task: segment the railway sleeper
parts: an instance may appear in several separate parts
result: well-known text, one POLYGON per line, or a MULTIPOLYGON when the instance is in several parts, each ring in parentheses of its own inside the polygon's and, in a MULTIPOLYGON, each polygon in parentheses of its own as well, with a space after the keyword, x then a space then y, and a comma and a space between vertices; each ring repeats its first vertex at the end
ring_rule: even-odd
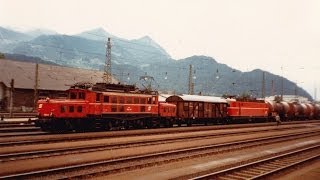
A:
POLYGON ((253 170, 249 169, 251 170, 244 170, 240 171, 241 173, 250 175, 251 176, 255 176, 261 174, 261 173, 262 172, 253 170))
MULTIPOLYGON (((234 174, 226 174, 225 176, 221 176, 224 177, 222 179, 224 179, 225 178, 234 180, 235 179, 242 179, 245 177, 234 174)), ((221 178, 222 177, 218 177, 217 179, 221 179, 221 178)))
POLYGON ((252 177, 252 175, 246 173, 239 171, 241 172, 234 172, 231 174, 243 177, 248 178, 252 177))

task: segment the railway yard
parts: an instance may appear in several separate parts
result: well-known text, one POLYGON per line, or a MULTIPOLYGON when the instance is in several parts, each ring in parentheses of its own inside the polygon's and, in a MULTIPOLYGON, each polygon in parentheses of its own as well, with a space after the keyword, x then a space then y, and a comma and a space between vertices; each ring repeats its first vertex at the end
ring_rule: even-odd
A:
POLYGON ((97 132, 75 133, 56 134, 44 132, 25 119, 14 121, 0 121, 0 169, 1 167, 0 178, 23 179, 122 179, 130 177, 130 179, 251 179, 277 178, 300 179, 317 179, 320 174, 320 137, 320 122, 316 120, 312 121, 306 121, 284 122, 278 126, 274 122, 266 123, 183 127, 97 132))

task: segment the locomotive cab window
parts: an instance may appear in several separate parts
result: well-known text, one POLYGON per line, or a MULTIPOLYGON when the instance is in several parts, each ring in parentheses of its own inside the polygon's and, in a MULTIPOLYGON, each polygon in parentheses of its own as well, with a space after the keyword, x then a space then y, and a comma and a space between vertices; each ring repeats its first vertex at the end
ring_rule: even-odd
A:
POLYGON ((152 99, 151 98, 147 98, 147 102, 148 104, 152 104, 152 99))
POLYGON ((96 102, 100 102, 100 99, 101 93, 97 93, 96 96, 96 102))
POLYGON ((75 92, 70 92, 70 99, 76 99, 77 97, 77 93, 75 92))

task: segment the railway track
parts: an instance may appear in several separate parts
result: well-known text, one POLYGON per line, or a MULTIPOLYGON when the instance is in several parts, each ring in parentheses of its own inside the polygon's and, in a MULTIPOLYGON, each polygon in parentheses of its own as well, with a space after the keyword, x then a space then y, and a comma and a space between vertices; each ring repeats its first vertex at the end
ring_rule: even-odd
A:
MULTIPOLYGON (((251 125, 245 126, 241 125, 229 126, 192 127, 180 128, 154 129, 150 130, 150 129, 143 130, 121 131, 104 132, 84 133, 74 133, 56 134, 52 134, 39 131, 31 132, 31 136, 20 135, 21 131, 16 135, 9 133, 0 133, 0 137, 9 137, 7 138, 0 139, 0 147, 11 146, 25 145, 54 143, 58 142, 91 140, 95 140, 109 138, 118 137, 141 136, 154 135, 169 134, 173 134, 193 132, 201 132, 213 130, 225 130, 230 129, 249 128, 253 127, 251 125)), ((303 128, 306 125, 300 126, 286 126, 289 125, 298 125, 303 123, 290 123, 281 126, 281 129, 276 129, 272 130, 268 129, 264 130, 259 129, 255 130, 250 130, 250 132, 273 131, 286 130, 303 128)), ((223 132, 221 133, 217 133, 217 136, 230 135, 235 134, 236 136, 238 132, 233 133, 227 132, 223 132)), ((309 122, 308 126, 320 126, 319 121, 309 122)), ((275 128, 274 124, 270 125, 268 124, 263 126, 256 126, 259 127, 266 127, 275 128)))
POLYGON ((38 127, 35 127, 34 123, 26 121, 4 121, 0 122, 0 136, 5 133, 23 132, 31 132, 40 131, 42 130, 38 127))
POLYGON ((8 133, 23 132, 40 132, 41 130, 40 128, 32 126, 27 126, 23 127, 19 127, 3 128, 0 129, 0 136, 3 133, 8 133))
POLYGON ((242 149, 282 142, 320 135, 320 132, 311 131, 307 132, 293 134, 246 140, 213 145, 208 145, 196 147, 179 149, 170 151, 153 153, 143 155, 139 155, 124 157, 96 162, 88 163, 82 163, 78 165, 74 165, 41 170, 37 170, 30 172, 23 173, 12 175, 1 176, 0 178, 12 178, 16 179, 35 178, 74 178, 76 179, 109 174, 121 172, 129 170, 139 169, 145 167, 153 166, 186 159, 207 156, 219 153, 227 152, 242 149))
POLYGON ((278 173, 308 162, 320 158, 320 144, 317 145, 301 149, 276 156, 269 158, 264 159, 254 162, 238 166, 217 172, 212 173, 193 178, 194 180, 207 179, 223 179, 227 180, 236 179, 267 179, 278 173))
POLYGON ((40 136, 47 135, 49 134, 47 132, 39 131, 36 131, 32 132, 16 132, 4 133, 0 133, 0 138, 7 138, 11 137, 9 138, 16 137, 25 137, 30 136, 28 137, 34 136, 32 137, 36 136, 40 136))
MULTIPOLYGON (((236 133, 224 133, 209 135, 200 135, 179 137, 175 137, 163 139, 157 139, 143 140, 126 142, 122 143, 108 144, 101 144, 85 146, 75 147, 70 147, 54 149, 44 150, 36 150, 24 152, 12 153, 0 154, 0 162, 15 161, 25 159, 41 158, 46 157, 65 155, 69 154, 84 153, 91 152, 108 150, 112 150, 124 148, 129 148, 142 146, 146 146, 160 144, 173 143, 177 142, 192 141, 215 138, 217 137, 243 135, 248 134, 256 132, 264 132, 260 130, 261 131, 256 131, 236 133)), ((299 133, 290 133, 285 136, 290 136, 299 135, 299 133)), ((284 129, 281 131, 285 131, 289 129, 284 129)), ((269 132, 271 130, 265 130, 269 132)), ((276 131, 278 130, 273 130, 276 131)))

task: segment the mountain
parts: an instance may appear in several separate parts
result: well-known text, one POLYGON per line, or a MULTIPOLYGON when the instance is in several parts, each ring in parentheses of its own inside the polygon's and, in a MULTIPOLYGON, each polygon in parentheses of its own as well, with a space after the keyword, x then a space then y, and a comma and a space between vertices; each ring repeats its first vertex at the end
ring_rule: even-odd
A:
POLYGON ((42 35, 53 35, 58 34, 57 32, 50 30, 46 29, 42 29, 38 28, 37 29, 29 30, 24 33, 26 34, 34 38, 35 38, 42 35))
POLYGON ((57 65, 57 64, 47 61, 45 61, 39 58, 40 57, 35 57, 29 56, 18 54, 14 54, 4 53, 5 58, 8 59, 16 61, 24 62, 28 62, 35 63, 44 64, 57 65))
POLYGON ((32 37, 26 34, 12 30, 1 27, 0 28, 0 39, 4 40, 17 41, 27 41, 32 39, 32 37))
POLYGON ((13 49, 13 53, 20 54, 25 54, 35 56, 39 57, 44 60, 52 62, 65 66, 70 66, 84 68, 90 68, 99 69, 99 67, 103 67, 104 60, 104 47, 104 43, 99 41, 94 41, 77 37, 65 35, 42 35, 32 40, 27 43, 22 43, 18 45, 13 49))
POLYGON ((192 65, 192 74, 194 85, 194 90, 195 94, 212 95, 216 95, 220 96, 225 94, 232 95, 250 94, 254 97, 261 97, 262 92, 261 91, 262 87, 263 71, 265 74, 265 96, 270 96, 272 93, 280 95, 281 93, 281 85, 282 79, 284 84, 284 94, 290 95, 294 95, 296 90, 299 92, 299 95, 304 96, 311 100, 312 98, 305 90, 299 87, 293 82, 285 78, 258 69, 248 72, 242 72, 223 64, 218 63, 215 59, 205 56, 194 56, 179 60, 169 64, 156 64, 142 70, 144 70, 148 74, 154 77, 158 87, 156 88, 166 91, 174 91, 177 93, 188 93, 189 70, 189 66, 192 65), (272 80, 274 89, 271 88, 272 80))
MULTIPOLYGON (((111 37, 112 48, 111 52, 112 64, 112 74, 120 81, 126 83, 135 84, 139 82, 140 76, 147 75, 153 76, 155 80, 153 84, 153 89, 168 91, 174 91, 177 93, 188 93, 189 66, 192 65, 192 73, 194 84, 194 89, 196 94, 200 93, 204 95, 221 95, 226 94, 233 95, 250 94, 256 97, 261 97, 262 81, 262 75, 264 71, 258 69, 250 72, 242 72, 232 68, 227 65, 219 63, 213 58, 205 56, 194 56, 178 60, 173 60, 167 52, 148 35, 138 39, 128 40, 116 37, 101 28, 95 29, 71 36, 58 34, 48 35, 40 35, 34 38, 26 34, 0 28, 1 37, 9 42, 0 41, 0 52, 19 54, 16 58, 24 61, 26 57, 19 57, 23 55, 37 57, 44 61, 64 66, 92 69, 98 69, 103 70, 106 57, 106 46, 105 48, 106 37, 111 37), (93 36, 87 36, 94 34, 93 36)), ((281 93, 280 87, 283 80, 284 84, 284 94, 295 94, 298 90, 299 94, 312 99, 310 95, 304 90, 298 87, 293 82, 265 71, 265 93, 268 97, 273 91, 276 95, 281 93), (272 80, 274 89, 272 91, 271 84, 272 80)), ((39 62, 39 59, 33 59, 39 62)))
POLYGON ((112 38, 116 38, 116 37, 109 33, 104 30, 104 29, 100 27, 98 28, 82 32, 78 34, 74 35, 75 36, 76 36, 92 40, 102 41, 106 41, 108 37, 112 38))
MULTIPOLYGON (((26 43, 21 43, 15 46, 11 53, 21 54, 25 54, 39 57, 45 60, 57 63, 62 65, 73 66, 83 68, 89 68, 102 69, 105 61, 105 39, 95 40, 85 38, 86 32, 76 36, 60 35, 43 35, 33 39, 26 43)), ((134 41, 126 40, 119 38, 113 36, 112 43, 112 59, 114 64, 133 64, 139 68, 146 67, 154 63, 159 63, 173 61, 164 49, 150 38, 146 37, 134 41)), ((100 38, 104 35, 109 35, 103 29, 99 28, 88 32, 96 34, 101 34, 100 38)))
POLYGON ((153 53, 157 54, 157 53, 161 55, 165 55, 165 57, 169 59, 171 58, 169 54, 158 44, 152 39, 148 36, 144 36, 144 37, 138 39, 134 39, 129 42, 138 46, 136 47, 138 48, 142 46, 142 47, 146 48, 145 50, 150 52, 154 51, 153 53), (154 49, 155 47, 155 51, 154 49))
POLYGON ((0 50, 3 52, 11 52, 14 47, 19 43, 25 41, 31 40, 32 38, 32 37, 26 34, 22 33, 12 30, 1 27, 0 28, 0 50))
MULTIPOLYGON (((121 38, 115 36, 109 33, 102 28, 98 28, 91 30, 87 31, 74 35, 76 36, 84 38, 91 40, 107 42, 106 41, 109 36, 111 39, 114 51, 116 51, 123 55, 121 58, 125 64, 130 64, 132 61, 137 62, 141 66, 148 66, 152 63, 166 61, 171 60, 170 55, 158 44, 154 41, 148 36, 143 37, 138 39, 128 40, 121 38), (127 60, 131 58, 133 60, 127 60)), ((115 53, 116 56, 119 53, 115 53)))

